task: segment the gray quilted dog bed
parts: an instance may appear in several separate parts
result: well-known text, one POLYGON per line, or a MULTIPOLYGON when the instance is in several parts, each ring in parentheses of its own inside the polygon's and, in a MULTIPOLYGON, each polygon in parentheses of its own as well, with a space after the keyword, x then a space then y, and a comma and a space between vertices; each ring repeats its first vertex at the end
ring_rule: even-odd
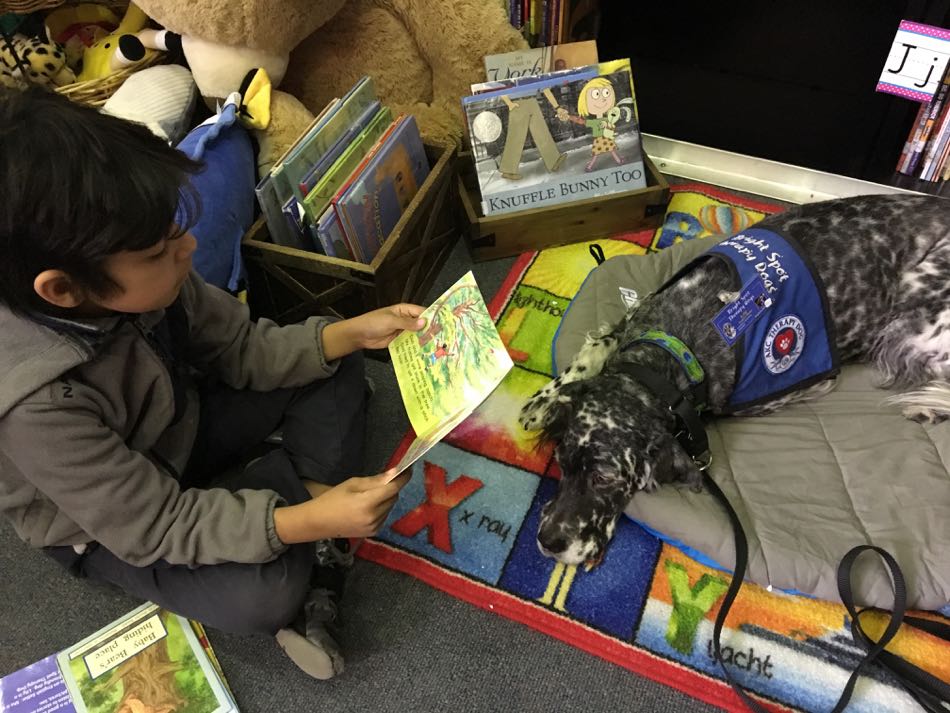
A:
MULTIPOLYGON (((837 601, 836 566, 843 555, 856 544, 874 544, 891 552, 899 562, 908 585, 908 605, 920 609, 938 609, 950 602, 950 424, 922 425, 906 420, 896 407, 882 403, 888 392, 875 388, 875 369, 859 364, 844 366, 835 391, 819 399, 793 405, 765 417, 721 417, 707 423, 713 462, 710 473, 736 509, 750 541, 747 578, 759 584, 837 601)), ((619 321, 625 310, 620 287, 644 295, 658 288, 688 261, 717 242, 711 239, 682 243, 652 255, 613 257, 592 271, 563 318, 553 347, 556 369, 567 367, 588 333, 619 321)), ((709 493, 667 486, 653 493, 638 493, 625 511, 628 516, 660 533, 663 538, 693 550, 729 570, 734 566, 734 542, 726 514, 709 493)), ((891 584, 882 562, 865 554, 854 569, 855 596, 860 604, 890 607, 893 600, 891 584)))

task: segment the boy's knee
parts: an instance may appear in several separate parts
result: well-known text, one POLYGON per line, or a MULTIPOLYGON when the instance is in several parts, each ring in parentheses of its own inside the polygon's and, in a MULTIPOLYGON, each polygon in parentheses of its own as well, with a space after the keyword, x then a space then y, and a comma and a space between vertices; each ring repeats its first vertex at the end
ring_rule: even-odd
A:
POLYGON ((300 612, 309 589, 312 570, 312 546, 307 544, 293 546, 278 560, 262 567, 258 580, 249 586, 235 587, 226 616, 228 624, 218 627, 236 633, 255 633, 272 635, 292 622, 300 612))
POLYGON ((365 377, 365 358, 362 351, 357 351, 345 356, 340 359, 340 364, 336 375, 348 381, 355 383, 363 384, 365 377))

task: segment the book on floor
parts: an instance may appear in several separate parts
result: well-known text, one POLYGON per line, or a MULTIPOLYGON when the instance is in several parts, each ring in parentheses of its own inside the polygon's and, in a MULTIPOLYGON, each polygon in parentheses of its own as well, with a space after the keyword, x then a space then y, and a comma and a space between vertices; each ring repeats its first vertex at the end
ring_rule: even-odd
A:
POLYGON ((647 185, 635 96, 629 60, 618 60, 519 81, 511 86, 466 97, 462 100, 485 216, 539 208, 606 195, 640 189, 647 185))
POLYGON ((402 398, 416 437, 396 466, 396 473, 401 472, 447 435, 466 418, 487 398, 514 365, 490 315, 472 272, 470 270, 421 314, 426 323, 421 331, 401 333, 389 346, 393 366, 402 398))
POLYGON ((230 713, 238 710, 217 660, 201 625, 147 603, 58 654, 54 654, 0 679, 0 713, 90 713, 187 710, 191 713, 230 713))

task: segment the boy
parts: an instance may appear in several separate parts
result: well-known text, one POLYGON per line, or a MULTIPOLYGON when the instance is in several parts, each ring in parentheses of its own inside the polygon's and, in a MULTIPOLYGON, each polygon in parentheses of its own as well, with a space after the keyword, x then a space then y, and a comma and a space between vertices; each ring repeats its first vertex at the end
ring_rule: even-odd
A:
POLYGON ((0 214, 0 508, 23 541, 46 552, 74 574, 107 583, 224 631, 270 633, 305 672, 326 679, 342 671, 342 656, 328 632, 348 555, 330 540, 375 534, 393 505, 407 476, 350 477, 361 473, 366 392, 361 349, 384 347, 399 331, 422 328, 421 306, 397 305, 336 323, 320 318, 281 328, 266 319, 251 323, 245 306, 189 271, 196 240, 186 230, 199 206, 188 188, 189 174, 201 168, 141 127, 80 106, 40 89, 0 94, 0 152, 3 203, 0 214), (282 444, 242 468, 251 450, 281 428, 282 444))

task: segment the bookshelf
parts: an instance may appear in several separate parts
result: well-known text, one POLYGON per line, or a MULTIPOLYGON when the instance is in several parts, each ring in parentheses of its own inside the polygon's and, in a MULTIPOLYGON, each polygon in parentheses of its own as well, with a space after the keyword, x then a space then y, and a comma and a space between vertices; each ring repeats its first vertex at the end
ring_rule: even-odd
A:
POLYGON ((797 3, 765 3, 743 0, 727 4, 648 4, 601 0, 598 42, 601 60, 632 57, 642 131, 710 147, 907 189, 947 195, 946 184, 930 184, 897 174, 894 169, 919 107, 911 101, 874 91, 900 19, 908 19, 939 26, 950 26, 950 0, 899 0, 887 3, 828 3, 823 0, 801 0, 797 3))

